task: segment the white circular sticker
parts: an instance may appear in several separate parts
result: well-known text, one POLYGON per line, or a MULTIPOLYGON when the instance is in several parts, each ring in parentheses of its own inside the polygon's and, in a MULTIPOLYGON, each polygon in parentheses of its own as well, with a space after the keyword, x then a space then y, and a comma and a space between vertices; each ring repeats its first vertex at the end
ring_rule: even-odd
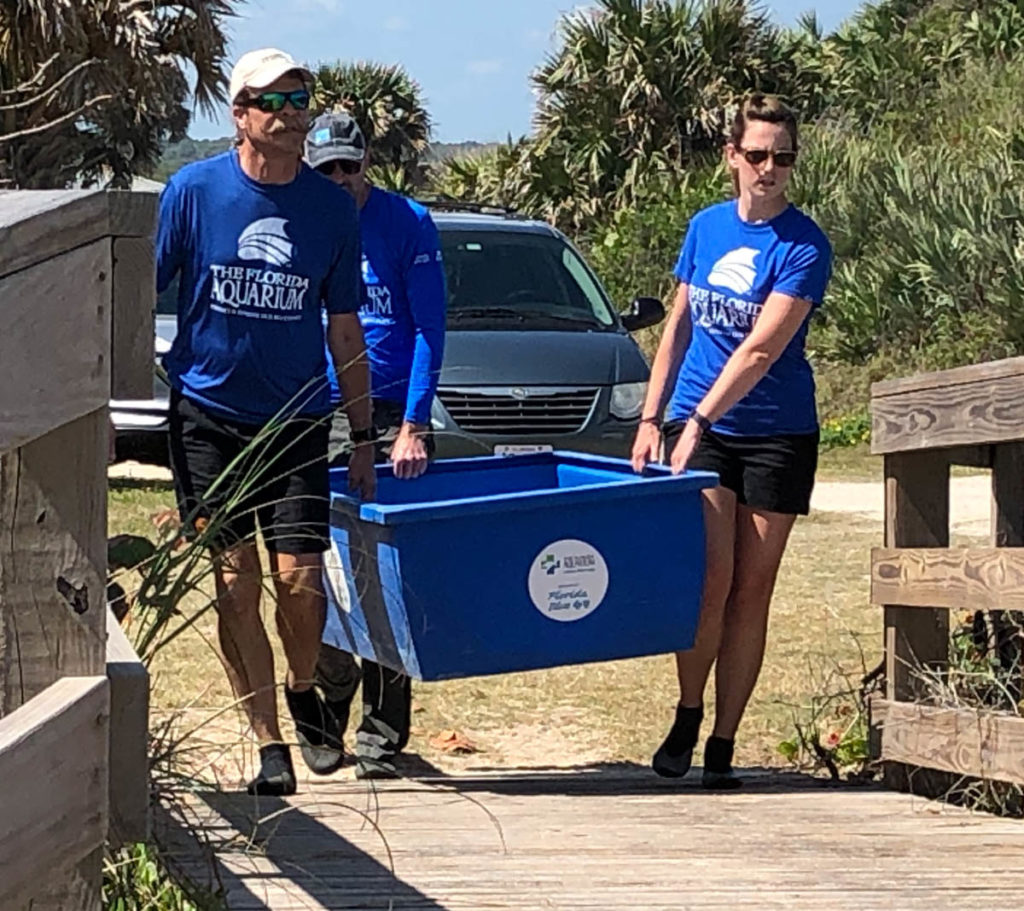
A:
POLYGON ((564 539, 553 542, 538 553, 529 571, 528 586, 531 599, 538 610, 548 618, 565 622, 579 620, 593 612, 602 602, 607 591, 609 579, 607 565, 602 555, 591 544, 575 539, 564 539))

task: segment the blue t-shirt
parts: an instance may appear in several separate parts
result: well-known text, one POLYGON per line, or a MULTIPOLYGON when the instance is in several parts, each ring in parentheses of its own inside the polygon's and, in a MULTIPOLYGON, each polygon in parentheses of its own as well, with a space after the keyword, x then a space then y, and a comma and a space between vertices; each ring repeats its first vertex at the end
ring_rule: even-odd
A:
MULTIPOLYGON (((810 301, 813 309, 821 304, 831 272, 832 249, 826 236, 811 218, 792 205, 770 221, 751 224, 740 219, 735 199, 704 209, 691 219, 674 274, 688 286, 692 336, 668 409, 668 420, 684 420, 710 389, 730 356, 749 334, 768 295, 774 291, 810 301)), ((809 315, 783 352, 751 392, 714 424, 714 431, 737 436, 760 436, 813 433, 818 429, 813 373, 804 353, 809 315)))
MULTIPOLYGON (((359 215, 362 249, 363 300, 359 312, 371 368, 372 398, 402 404, 406 421, 428 423, 443 358, 446 323, 446 288, 438 231, 426 208, 405 197, 373 187, 359 215)), ((330 374, 334 401, 340 398, 333 369, 330 374)))
POLYGON ((234 150, 187 166, 172 177, 161 197, 156 249, 158 291, 164 290, 179 273, 177 335, 163 362, 173 387, 218 415, 257 425, 280 413, 326 414, 330 410, 322 310, 332 314, 354 312, 360 303, 359 238, 356 207, 350 195, 304 165, 295 179, 284 186, 253 181, 242 170, 234 150))

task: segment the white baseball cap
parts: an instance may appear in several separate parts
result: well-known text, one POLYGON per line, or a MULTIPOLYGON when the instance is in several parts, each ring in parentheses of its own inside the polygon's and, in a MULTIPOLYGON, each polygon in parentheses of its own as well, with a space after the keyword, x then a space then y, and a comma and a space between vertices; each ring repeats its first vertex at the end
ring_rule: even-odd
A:
POLYGON ((245 88, 260 89, 265 88, 287 73, 297 71, 307 83, 313 82, 313 75, 307 67, 299 63, 289 53, 273 48, 265 48, 247 52, 240 57, 233 68, 230 79, 229 100, 233 103, 245 88))

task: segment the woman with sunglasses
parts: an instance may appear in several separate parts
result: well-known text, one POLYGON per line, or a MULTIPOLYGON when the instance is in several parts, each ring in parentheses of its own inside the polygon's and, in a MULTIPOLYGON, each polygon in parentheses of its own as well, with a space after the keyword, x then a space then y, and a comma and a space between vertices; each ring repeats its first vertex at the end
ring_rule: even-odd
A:
POLYGON ((680 696, 672 729, 653 757, 653 770, 665 777, 682 777, 689 770, 703 719, 704 692, 711 668, 716 666, 714 727, 705 745, 703 785, 712 789, 732 789, 742 784, 732 767, 735 734, 759 673, 764 654, 769 606, 778 570, 796 516, 808 513, 817 461, 818 433, 813 375, 804 350, 810 316, 821 303, 831 271, 831 246, 816 222, 787 201, 786 190, 799 149, 795 115, 775 97, 756 94, 745 100, 736 115, 724 150, 737 198, 702 210, 691 219, 674 273, 681 282, 654 361, 646 402, 631 458, 638 473, 664 451, 675 474, 690 468, 717 471, 721 486, 705 492, 706 574, 699 625, 694 648, 676 654, 680 696))

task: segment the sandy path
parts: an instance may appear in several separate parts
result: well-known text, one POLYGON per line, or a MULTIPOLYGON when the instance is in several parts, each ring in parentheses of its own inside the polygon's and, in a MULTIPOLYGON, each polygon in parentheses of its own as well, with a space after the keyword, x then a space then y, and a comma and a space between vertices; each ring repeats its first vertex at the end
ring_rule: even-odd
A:
MULTIPOLYGON (((817 483, 812 498, 812 509, 824 512, 838 512, 855 516, 881 524, 884 517, 884 485, 880 482, 839 482, 831 481, 817 483)), ((950 529, 965 535, 984 535, 989 531, 991 483, 987 475, 966 476, 951 479, 950 506, 950 529)))

